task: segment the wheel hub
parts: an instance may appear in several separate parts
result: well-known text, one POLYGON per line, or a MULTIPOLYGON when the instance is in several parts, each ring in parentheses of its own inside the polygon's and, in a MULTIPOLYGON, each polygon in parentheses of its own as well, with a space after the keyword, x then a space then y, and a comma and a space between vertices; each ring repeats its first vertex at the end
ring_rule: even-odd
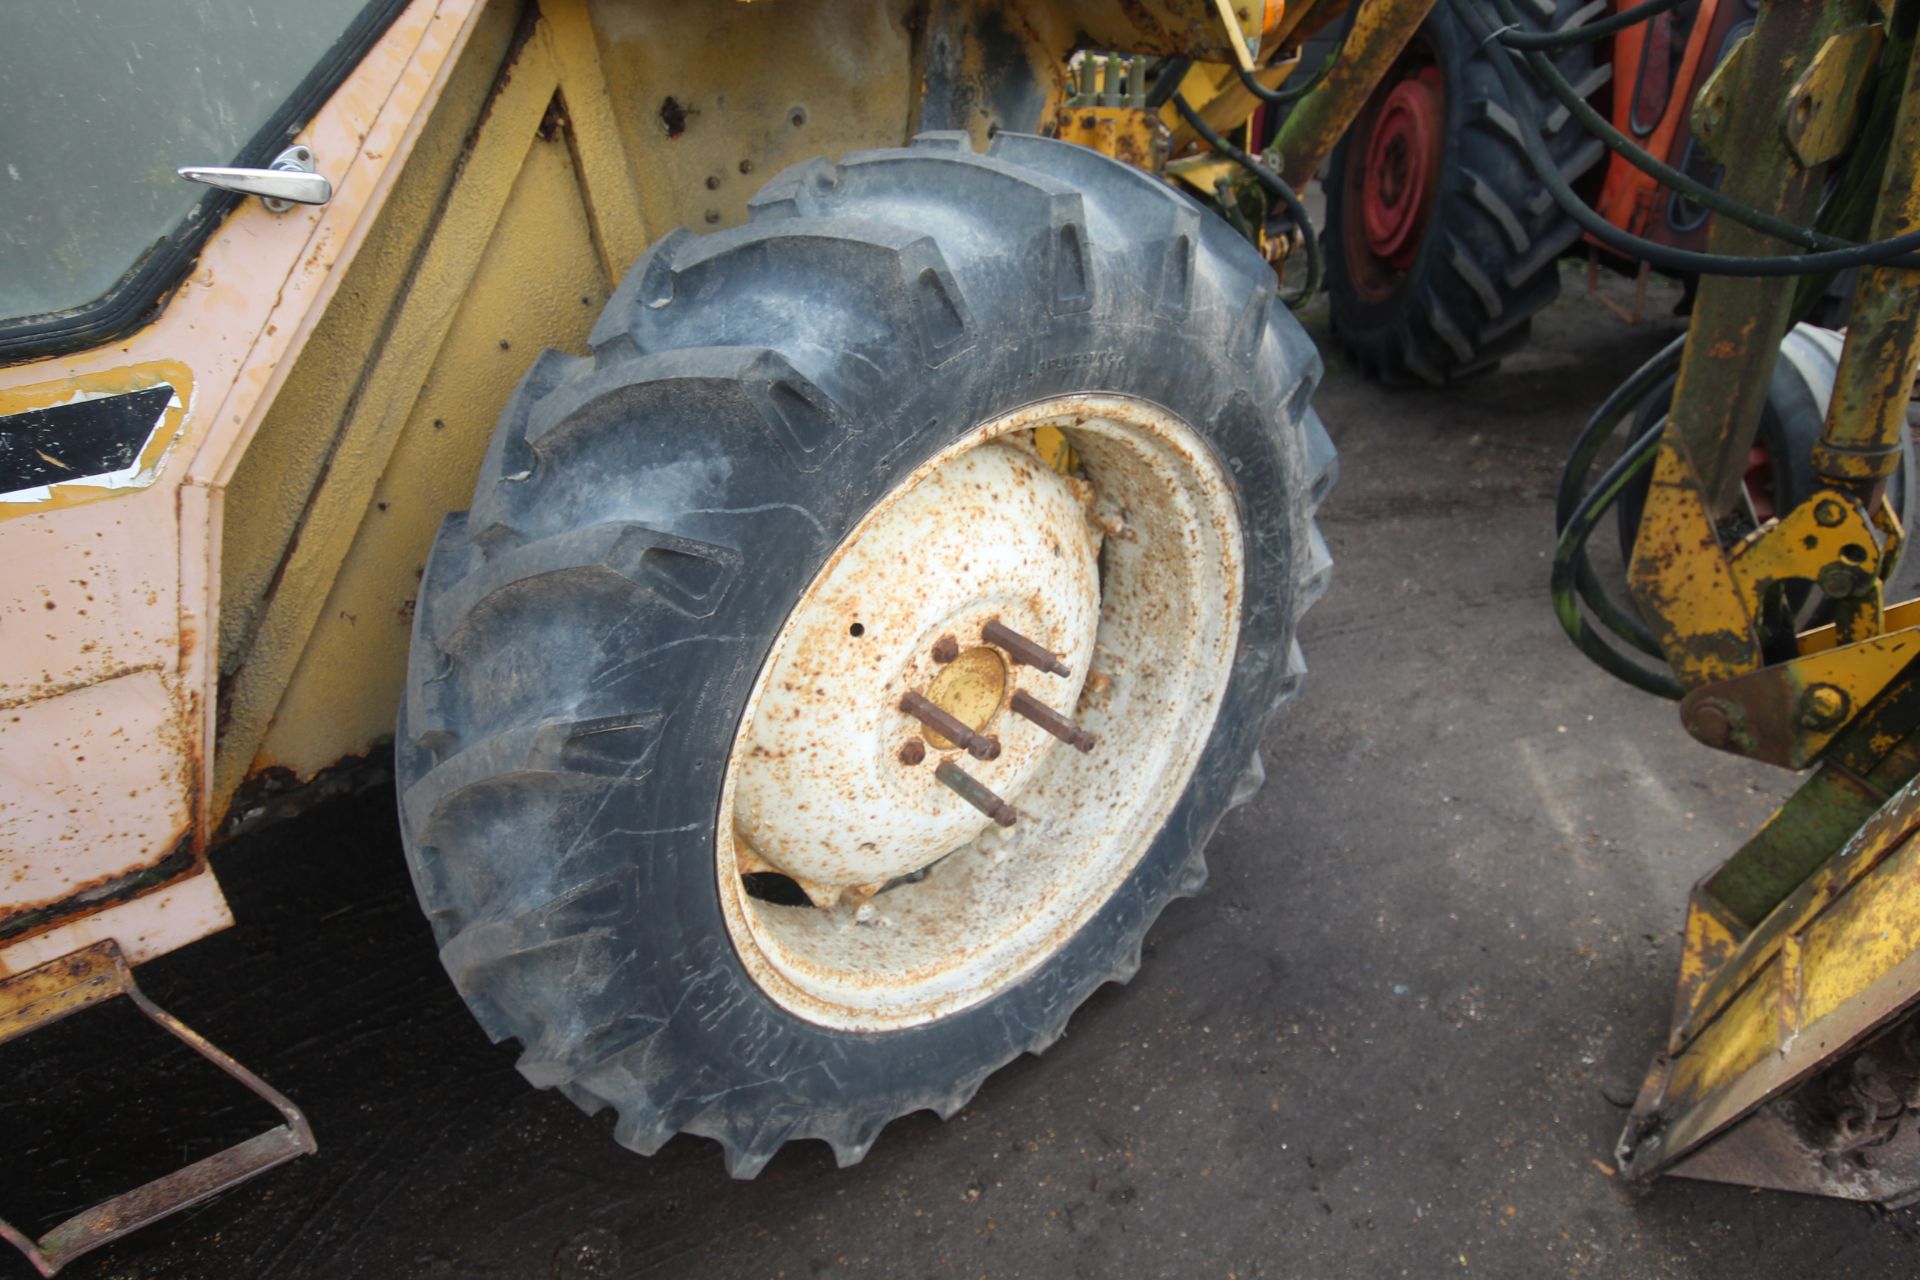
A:
MULTIPOLYGON (((1006 695, 1008 665, 998 651, 988 646, 980 646, 963 651, 935 677, 926 695, 934 704, 977 732, 987 729, 1000 710, 1006 695)), ((931 727, 924 731, 924 740, 940 751, 951 750, 959 746, 931 727)))
POLYGON ((904 696, 916 692, 975 732, 987 730, 999 718, 1011 687, 1022 684, 1000 649, 980 639, 994 619, 1053 651, 1079 676, 1065 680, 1014 667, 1044 700, 1071 709, 1093 647, 1099 592, 1095 541, 1084 510, 1065 479, 1030 452, 1008 443, 988 443, 948 462, 843 547, 793 619, 747 741, 737 792, 736 828, 754 864, 792 877, 817 904, 830 905, 846 890, 872 891, 927 864, 978 834, 989 818, 936 780, 932 768, 902 769, 899 750, 913 738, 955 758, 984 785, 1002 796, 1018 792, 1058 742, 1050 736, 1009 725, 993 758, 983 761, 900 707, 904 696))
POLYGON ((1239 630, 1242 550, 1235 490, 1213 454, 1187 424, 1147 402, 1089 393, 1033 405, 976 427, 884 498, 833 553, 789 615, 754 685, 729 760, 716 830, 716 873, 729 930, 745 966, 773 1001, 815 1022, 863 1032, 918 1024, 987 998, 1057 952, 1130 875, 1186 788, 1224 699, 1239 630), (1033 439, 1042 428, 1062 432, 1079 464, 1064 475, 1044 461, 1033 439), (772 872, 796 881, 805 899, 772 893, 756 878, 772 872))
POLYGON ((1401 269, 1409 265, 1418 246, 1440 157, 1439 145, 1444 127, 1444 107, 1436 70, 1428 68, 1394 85, 1383 102, 1369 139, 1361 191, 1362 226, 1367 247, 1374 255, 1401 269))

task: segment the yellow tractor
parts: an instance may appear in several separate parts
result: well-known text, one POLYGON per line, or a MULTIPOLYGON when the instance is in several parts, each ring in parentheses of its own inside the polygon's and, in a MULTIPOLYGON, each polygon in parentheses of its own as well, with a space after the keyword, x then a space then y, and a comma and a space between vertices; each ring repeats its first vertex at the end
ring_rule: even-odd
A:
MULTIPOLYGON (((1294 633, 1331 571, 1312 516, 1334 482, 1334 451, 1310 404, 1320 360, 1291 313, 1327 272, 1301 191, 1395 66, 1434 0, 1080 0, 1066 4, 359 0, 152 7, 128 1, 0 15, 15 66, 0 251, 0 699, 0 1042, 119 994, 279 1107, 285 1124, 33 1237, 0 1224, 41 1271, 315 1148, 299 1108, 144 998, 132 967, 230 923, 206 855, 219 842, 391 765, 409 866, 450 977, 489 1036, 519 1042, 523 1075, 615 1120, 617 1141, 649 1153, 680 1131, 712 1137, 745 1178, 791 1139, 822 1139, 851 1164, 898 1115, 957 1110, 992 1070, 1048 1046, 1096 987, 1132 976, 1146 929, 1171 898, 1199 890, 1210 832, 1261 783, 1260 733, 1306 674, 1294 633), (1311 66, 1302 45, 1338 29, 1337 54, 1311 66)), ((1693 902, 1681 1019, 1636 1111, 1622 1163, 1801 1186, 1782 1159, 1707 1159, 1748 1132, 1777 1148, 1814 1071, 1858 1073, 1906 1044, 1881 1032, 1918 991, 1899 869, 1908 857, 1911 614, 1879 601, 1901 534, 1883 494, 1914 364, 1912 4, 1770 4, 1702 94, 1695 121, 1731 161, 1697 317, 1690 344, 1609 401, 1570 467, 1557 586, 1568 627, 1615 669, 1684 701, 1686 725, 1713 745, 1817 771, 1807 790, 1693 902), (1819 492, 1730 547, 1725 519, 1802 274, 1867 266, 1821 439, 1819 492), (1583 549, 1602 512, 1650 465, 1629 603, 1607 596, 1583 549), (1607 435, 1678 364, 1673 411, 1587 488, 1607 435), (1834 622, 1799 631, 1781 602, 1800 578, 1834 600, 1834 622), (1659 671, 1602 648, 1578 600, 1658 654, 1659 671), (1872 222, 1804 230, 1845 155, 1838 187, 1872 222)), ((1601 38, 1667 0, 1580 29, 1556 9, 1445 0, 1509 79, 1539 73, 1528 40, 1601 38)), ((1513 126, 1549 200, 1577 206, 1521 90, 1513 126)), ((1899 1107, 1848 1133, 1906 1134, 1899 1107)), ((1854 1179, 1874 1199, 1920 1182, 1854 1179)))

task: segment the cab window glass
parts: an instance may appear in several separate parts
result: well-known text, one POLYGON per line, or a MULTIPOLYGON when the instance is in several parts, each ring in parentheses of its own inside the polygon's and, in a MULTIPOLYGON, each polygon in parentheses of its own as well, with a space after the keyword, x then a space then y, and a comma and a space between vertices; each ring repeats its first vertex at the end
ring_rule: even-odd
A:
POLYGON ((0 274, 0 318, 36 316, 80 309, 108 291, 197 209, 207 189, 181 180, 173 171, 185 164, 229 165, 348 30, 368 0, 19 0, 0 4, 0 274))

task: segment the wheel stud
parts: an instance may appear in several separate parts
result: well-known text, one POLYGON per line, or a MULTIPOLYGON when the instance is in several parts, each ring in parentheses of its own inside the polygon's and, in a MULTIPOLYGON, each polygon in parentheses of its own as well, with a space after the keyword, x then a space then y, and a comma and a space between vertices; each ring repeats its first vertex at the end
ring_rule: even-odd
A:
POLYGON ((1016 820, 1016 811, 1001 798, 950 760, 942 760, 935 770, 937 780, 1003 827, 1012 827, 1016 820))
POLYGON ((901 698, 900 710, 920 721, 941 737, 963 748, 976 759, 989 762, 999 756, 1001 748, 998 740, 979 733, 921 694, 909 691, 901 698))
POLYGON ((982 629, 982 639, 1007 651, 1014 661, 1062 677, 1070 674, 1069 668, 1057 655, 1024 636, 1006 627, 996 618, 987 622, 982 629))
POLYGON ((1053 736, 1083 752, 1090 752, 1097 742, 1094 736, 1022 690, 1014 693, 1009 707, 1012 711, 1035 724, 1053 736))

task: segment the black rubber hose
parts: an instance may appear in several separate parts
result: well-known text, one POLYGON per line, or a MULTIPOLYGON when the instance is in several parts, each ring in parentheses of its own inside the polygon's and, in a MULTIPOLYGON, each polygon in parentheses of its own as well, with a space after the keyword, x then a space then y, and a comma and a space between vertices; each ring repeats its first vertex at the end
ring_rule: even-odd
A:
POLYGON ((1146 106, 1156 112, 1177 93, 1192 64, 1191 58, 1175 57, 1164 60, 1161 64, 1153 84, 1146 94, 1146 106))
MULTIPOLYGON (((1556 532, 1564 534, 1585 490, 1596 459, 1624 422, 1678 365, 1686 344, 1684 335, 1673 341, 1615 389, 1591 416, 1570 451, 1556 495, 1556 532)), ((1573 587, 1600 624, 1637 650, 1657 658, 1664 656, 1654 636, 1632 605, 1617 602, 1592 567, 1584 536, 1574 550, 1573 587)), ((1595 513, 1596 520, 1605 513, 1606 506, 1595 513)))
MULTIPOLYGON (((1548 57, 1535 51, 1523 54, 1528 74, 1580 121, 1582 127, 1631 164, 1698 205, 1798 247, 1813 250, 1842 250, 1866 247, 1851 241, 1781 219, 1734 199, 1661 161, 1615 128, 1611 122, 1593 108, 1548 57)), ((1502 19, 1511 24, 1520 20, 1511 0, 1492 0, 1502 19)), ((1503 50, 1498 56, 1510 60, 1514 55, 1503 50)), ((1503 35, 1502 44, 1510 43, 1503 35)))
POLYGON ((1577 566, 1587 540, 1605 513, 1643 469, 1651 465, 1665 427, 1665 419, 1639 437, 1603 475, 1570 514, 1556 546, 1551 577, 1551 591, 1555 612, 1567 634, 1578 648, 1605 671, 1645 691, 1677 701, 1686 690, 1670 673, 1653 671, 1617 651, 1586 625, 1576 598, 1577 566))
POLYGON ((1497 34, 1499 42, 1514 50, 1560 50, 1592 42, 1628 29, 1676 8, 1688 0, 1648 0, 1643 3, 1597 21, 1574 28, 1540 33, 1517 29, 1513 19, 1508 19, 1510 26, 1497 34))
POLYGON ((1282 298, 1290 308, 1297 310, 1305 306, 1317 291, 1322 280, 1324 267, 1320 239, 1302 202, 1287 182, 1276 171, 1220 135, 1197 113, 1180 93, 1176 92, 1171 100, 1184 121, 1208 144, 1246 169, 1271 193, 1282 201, 1302 233, 1307 260, 1307 275, 1298 294, 1282 298))
POLYGON ((1270 89, 1263 85, 1248 71, 1236 65, 1236 71, 1243 86, 1260 101, 1272 105, 1289 106, 1303 98, 1322 81, 1338 62, 1353 28, 1355 16, 1362 0, 1348 0, 1342 28, 1337 41, 1319 67, 1301 83, 1296 84, 1290 79, 1278 89, 1270 89))
MULTIPOLYGON (((1859 266, 1891 264, 1920 248, 1920 230, 1882 241, 1824 252, 1760 257, 1710 254, 1677 249, 1622 231, 1583 202, 1551 160, 1509 58, 1490 59, 1507 89, 1517 115, 1523 150, 1530 165, 1555 202, 1582 228, 1606 246, 1628 257, 1643 260, 1668 273, 1775 278, 1813 274, 1859 266)), ((1483 40, 1491 35, 1483 19, 1466 0, 1448 0, 1470 28, 1479 32, 1483 40)))

